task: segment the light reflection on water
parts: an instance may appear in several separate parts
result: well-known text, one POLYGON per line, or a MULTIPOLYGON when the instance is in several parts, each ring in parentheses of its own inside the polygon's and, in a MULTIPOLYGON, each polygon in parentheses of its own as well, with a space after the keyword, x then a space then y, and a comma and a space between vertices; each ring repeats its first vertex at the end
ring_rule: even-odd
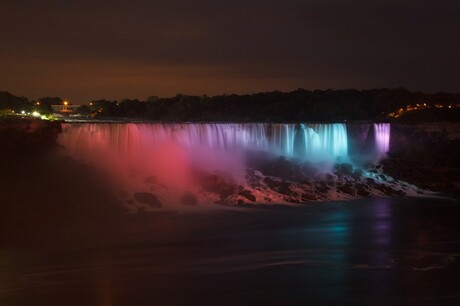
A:
MULTIPOLYGON (((353 302, 367 304, 374 302, 391 304, 401 300, 420 303, 436 300, 439 295, 456 297, 455 283, 450 278, 458 274, 459 268, 455 261, 445 266, 444 258, 460 253, 460 244, 453 239, 460 234, 455 221, 449 216, 460 211, 458 205, 437 200, 389 199, 377 199, 344 203, 327 203, 310 205, 303 208, 272 208, 197 214, 138 214, 112 224, 106 219, 102 224, 109 229, 104 235, 98 236, 97 232, 89 232, 84 247, 76 240, 69 244, 59 241, 53 232, 32 237, 31 239, 54 239, 53 247, 22 250, 8 249, 1 254, 0 302, 7 301, 9 305, 184 305, 191 300, 207 305, 234 305, 241 301, 266 304, 297 304, 301 301, 309 301, 313 304, 324 304, 353 302), (419 236, 407 233, 418 233, 422 228, 430 233, 424 237, 434 243, 445 242, 442 249, 429 250, 441 255, 418 261, 416 254, 419 236), (424 226, 424 220, 442 220, 450 235, 442 236, 424 226), (444 267, 434 270, 417 270, 413 268, 437 266, 444 267), (406 221, 415 217, 420 221, 414 224, 406 221)), ((64 239, 75 239, 75 236, 64 235, 64 239)))

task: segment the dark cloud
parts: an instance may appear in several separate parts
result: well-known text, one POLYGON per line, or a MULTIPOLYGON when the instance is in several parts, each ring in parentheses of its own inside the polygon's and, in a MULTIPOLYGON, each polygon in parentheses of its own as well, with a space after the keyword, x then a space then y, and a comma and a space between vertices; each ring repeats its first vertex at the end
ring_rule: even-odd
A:
POLYGON ((460 76, 460 18, 460 3, 453 1, 367 1, 361 0, 209 1, 39 1, 5 1, 0 4, 0 33, 2 40, 0 47, 0 83, 3 89, 31 96, 60 95, 83 102, 87 99, 104 96, 109 98, 142 97, 153 94, 166 95, 182 92, 195 94, 233 92, 251 92, 261 90, 307 88, 382 87, 405 86, 412 90, 431 91, 460 91, 460 86, 457 80, 460 76))

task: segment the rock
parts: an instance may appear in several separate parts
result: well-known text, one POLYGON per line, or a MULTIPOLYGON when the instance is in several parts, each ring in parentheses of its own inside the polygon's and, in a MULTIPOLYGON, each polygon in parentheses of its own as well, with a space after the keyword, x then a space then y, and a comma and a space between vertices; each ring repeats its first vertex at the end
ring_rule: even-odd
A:
POLYGON ((246 190, 244 190, 240 192, 239 193, 240 196, 242 196, 251 201, 254 202, 256 201, 256 197, 254 196, 250 190, 244 189, 246 190))
POLYGON ((360 180, 363 174, 363 171, 360 169, 355 169, 352 174, 353 175, 351 175, 354 180, 360 180))
POLYGON ((146 204, 152 207, 156 208, 160 208, 163 206, 159 199, 158 200, 157 196, 151 193, 145 192, 138 192, 140 193, 135 193, 133 196, 136 201, 141 203, 146 204))
POLYGON ((291 184, 288 182, 284 181, 280 182, 268 177, 265 177, 263 181, 269 188, 282 194, 287 195, 292 195, 292 192, 290 188, 291 184))
POLYGON ((186 206, 194 206, 198 204, 198 200, 196 196, 190 192, 187 191, 183 193, 180 199, 181 204, 185 205, 186 206))
POLYGON ((351 164, 345 163, 341 163, 343 164, 337 164, 336 167, 336 174, 340 176, 351 176, 353 173, 353 167, 351 164))
POLYGON ((315 187, 317 192, 322 193, 327 193, 330 189, 328 187, 321 184, 320 185, 316 185, 315 187))
POLYGON ((247 184, 253 188, 255 188, 260 185, 261 178, 256 172, 254 169, 246 169, 246 173, 245 177, 247 184))
POLYGON ((230 196, 235 194, 237 190, 237 187, 234 185, 226 185, 224 188, 220 189, 218 193, 222 202, 226 200, 230 196))
POLYGON ((355 184, 356 192, 357 190, 357 195, 364 197, 366 197, 370 195, 370 194, 367 190, 364 184, 355 184))
POLYGON ((225 177, 218 175, 211 175, 207 174, 201 176, 200 181, 200 185, 203 191, 215 193, 219 195, 220 199, 220 203, 225 202, 226 199, 232 195, 236 194, 238 190, 238 185, 234 183, 229 175, 223 174, 227 176, 225 177))
POLYGON ((309 201, 313 201, 317 200, 317 197, 313 194, 304 193, 301 197, 302 201, 306 201, 305 202, 309 201))
POLYGON ((338 191, 351 195, 355 195, 355 189, 354 189, 352 184, 348 183, 347 183, 342 186, 338 187, 337 188, 338 191))
POLYGON ((277 177, 281 179, 296 182, 301 182, 305 180, 313 177, 317 175, 318 170, 311 163, 305 162, 300 163, 299 161, 286 159, 286 158, 282 156, 277 158, 264 158, 258 159, 253 157, 253 160, 248 164, 255 169, 261 172, 263 175, 277 177))

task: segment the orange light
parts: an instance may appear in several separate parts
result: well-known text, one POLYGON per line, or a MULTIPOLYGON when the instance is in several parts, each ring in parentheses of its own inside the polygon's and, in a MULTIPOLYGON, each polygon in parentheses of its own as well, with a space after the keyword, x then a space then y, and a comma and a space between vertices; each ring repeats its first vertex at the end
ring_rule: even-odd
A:
POLYGON ((68 105, 68 101, 64 101, 63 103, 66 107, 68 105))

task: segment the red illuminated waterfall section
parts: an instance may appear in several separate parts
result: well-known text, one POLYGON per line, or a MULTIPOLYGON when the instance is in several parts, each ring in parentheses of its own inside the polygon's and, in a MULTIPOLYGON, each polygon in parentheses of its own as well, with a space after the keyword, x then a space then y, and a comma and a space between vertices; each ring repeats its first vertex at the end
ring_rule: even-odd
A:
POLYGON ((390 144, 390 124, 386 123, 377 123, 373 125, 375 126, 374 127, 375 147, 378 157, 382 157, 386 155, 386 154, 389 150, 390 144))

